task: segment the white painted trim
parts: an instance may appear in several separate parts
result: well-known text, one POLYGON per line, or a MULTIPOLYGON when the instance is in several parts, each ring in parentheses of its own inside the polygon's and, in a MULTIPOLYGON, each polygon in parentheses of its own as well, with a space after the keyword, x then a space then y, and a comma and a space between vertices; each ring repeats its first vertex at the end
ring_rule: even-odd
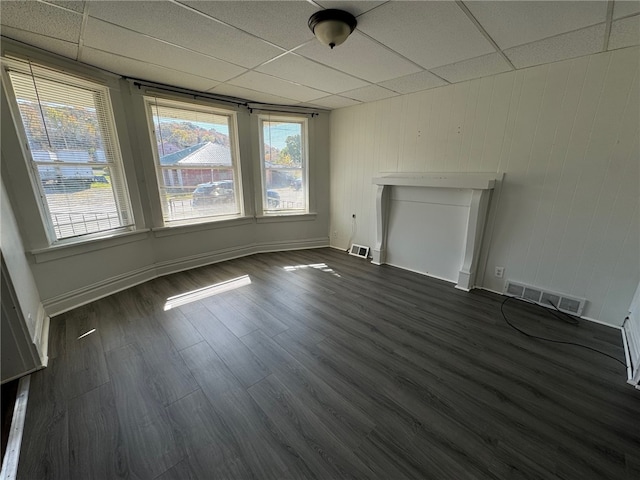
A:
POLYGON ((631 359, 629 351, 629 346, 624 328, 622 328, 621 333, 623 344, 623 348, 625 355, 625 360, 627 371, 627 383, 634 385, 633 380, 633 372, 631 359))
POLYGON ((488 207, 491 190, 495 187, 495 183, 503 178, 503 174, 489 173, 432 173, 428 174, 414 173, 398 173, 373 178, 372 183, 378 185, 376 195, 375 205, 376 217, 376 238, 372 253, 372 263, 378 265, 386 263, 386 245, 388 236, 390 192, 392 186, 403 186, 439 189, 448 188, 471 190, 471 200, 468 213, 464 256, 461 269, 459 273, 456 288, 465 291, 469 291, 475 287, 476 270, 481 250, 481 246, 488 215, 488 207))
POLYGON ((49 316, 55 316, 83 305, 153 279, 162 276, 215 263, 258 253, 329 247, 329 237, 320 237, 301 241, 283 242, 265 242, 257 244, 250 244, 242 247, 219 250, 211 253, 196 255, 158 263, 100 281, 43 301, 44 307, 49 316))
POLYGON ((452 284, 456 284, 456 282, 452 280, 441 277, 431 274, 412 269, 397 265, 389 263, 386 263, 387 265, 404 270, 408 271, 439 280, 452 284))
POLYGON ((242 216, 242 217, 226 218, 213 221, 210 220, 197 223, 180 224, 176 223, 167 225, 162 227, 158 227, 152 228, 153 235, 157 238, 174 235, 185 234, 200 231, 205 231, 221 228, 225 228, 251 224, 255 223, 253 217, 242 216))
POLYGON ((66 243, 59 243, 43 248, 31 250, 31 254, 34 256, 36 263, 42 263, 67 257, 112 247, 142 240, 148 238, 149 229, 142 229, 144 230, 129 231, 114 233, 96 238, 88 239, 66 243))
POLYGON ((12 480, 16 479, 17 475, 18 466, 27 407, 30 382, 30 375, 22 377, 19 382, 18 388, 7 446, 0 473, 0 480, 12 480))
POLYGON ((50 317, 45 313, 44 308, 41 303, 39 310, 39 316, 41 311, 43 316, 42 327, 40 337, 40 341, 36 345, 36 349, 39 355, 42 367, 46 367, 48 364, 48 343, 50 323, 50 317))
POLYGON ((490 190, 485 190, 473 189, 472 196, 468 214, 465 253, 456 288, 467 291, 473 289, 475 285, 476 270, 480 253, 480 248, 485 228, 487 217, 490 190))
POLYGON ((264 223, 286 222, 299 221, 307 221, 316 220, 317 214, 315 213, 291 213, 287 214, 277 214, 257 216, 255 218, 257 224, 264 223))
POLYGON ((450 188, 480 190, 487 190, 495 188, 495 182, 502 179, 503 174, 493 173, 473 173, 451 172, 442 172, 440 173, 392 173, 373 178, 373 183, 378 185, 427 187, 438 188, 450 188))

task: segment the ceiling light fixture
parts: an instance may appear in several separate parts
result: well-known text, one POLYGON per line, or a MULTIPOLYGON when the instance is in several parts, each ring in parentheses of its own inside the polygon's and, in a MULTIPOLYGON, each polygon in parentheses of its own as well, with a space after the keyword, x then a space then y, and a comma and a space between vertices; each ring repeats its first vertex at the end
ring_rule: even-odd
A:
POLYGON ((333 48, 338 45, 342 44, 354 30, 357 24, 355 17, 351 14, 342 10, 332 9, 321 10, 315 13, 309 18, 308 25, 311 30, 320 42, 333 48))

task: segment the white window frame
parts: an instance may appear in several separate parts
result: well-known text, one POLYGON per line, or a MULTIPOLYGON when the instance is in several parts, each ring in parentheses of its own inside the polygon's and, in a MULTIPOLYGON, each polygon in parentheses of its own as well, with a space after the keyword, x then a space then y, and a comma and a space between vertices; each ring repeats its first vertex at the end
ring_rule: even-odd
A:
POLYGON ((310 210, 309 201, 309 143, 308 139, 309 135, 309 119, 305 116, 297 116, 277 114, 260 114, 258 118, 259 142, 260 165, 261 177, 261 209, 262 215, 270 217, 275 216, 300 215, 309 214, 310 210), (264 121, 269 122, 283 122, 298 123, 302 125, 301 140, 301 144, 303 152, 302 165, 302 178, 304 182, 305 192, 305 209, 284 209, 272 210, 268 209, 267 197, 266 174, 264 139, 264 121))
MULTIPOLYGON (((237 115, 236 110, 226 109, 203 102, 193 101, 182 98, 174 98, 150 92, 144 96, 144 101, 150 140, 154 158, 154 169, 158 191, 158 199, 161 207, 163 227, 183 226, 218 222, 245 217, 238 130, 237 115), (234 177, 234 192, 236 203, 239 209, 238 213, 225 215, 213 215, 175 220, 166 220, 164 201, 162 197, 162 191, 165 186, 161 180, 163 168, 160 163, 160 156, 155 128, 153 107, 157 105, 165 107, 182 109, 229 117, 229 132, 232 166, 234 177)), ((218 167, 222 170, 227 168, 218 167)))
MULTIPOLYGON (((38 208, 49 246, 80 244, 102 238, 110 238, 117 234, 126 234, 136 230, 136 226, 130 193, 126 176, 109 87, 99 80, 76 75, 60 67, 53 67, 38 63, 32 63, 26 59, 1 56, 2 68, 1 74, 17 134, 24 147, 23 154, 32 188, 33 193, 37 200, 38 208), (112 141, 111 148, 113 157, 111 177, 118 183, 118 189, 122 192, 123 198, 114 195, 120 221, 127 218, 126 225, 94 232, 58 238, 45 192, 38 169, 39 163, 34 160, 31 150, 26 130, 9 73, 11 70, 27 75, 31 75, 64 85, 93 90, 102 96, 102 107, 106 124, 101 127, 107 130, 112 141)), ((65 165, 74 166, 74 162, 66 162, 65 165)), ((85 166, 94 164, 81 164, 85 166)))

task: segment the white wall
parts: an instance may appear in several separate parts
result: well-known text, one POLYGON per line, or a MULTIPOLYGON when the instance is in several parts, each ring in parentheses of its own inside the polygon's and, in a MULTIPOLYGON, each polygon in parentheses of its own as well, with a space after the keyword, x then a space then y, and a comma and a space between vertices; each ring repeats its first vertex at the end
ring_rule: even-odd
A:
POLYGON ((505 172, 504 180, 493 192, 477 280, 478 285, 501 292, 504 280, 493 277, 494 266, 505 266, 505 278, 588 299, 584 315, 618 326, 622 324, 640 277, 639 190, 639 49, 634 47, 507 73, 334 111, 331 115, 331 245, 346 249, 351 232, 351 216, 356 213, 357 231, 352 241, 372 246, 375 238, 374 188, 370 178, 385 172, 505 172))
MULTIPOLYGON (((46 333, 42 331, 47 329, 48 325, 40 299, 36 284, 23 249, 22 241, 18 232, 18 228, 3 181, 0 184, 0 248, 17 297, 18 307, 22 315, 20 321, 24 320, 29 338, 25 339, 19 335, 20 328, 14 325, 16 340, 21 345, 16 345, 17 352, 25 348, 20 343, 26 340, 35 345, 37 353, 42 361, 46 361, 46 333)), ((2 363, 12 364, 11 370, 18 359, 7 357, 3 349, 2 363)), ((24 364, 27 370, 35 365, 24 364)), ((3 369, 3 380, 6 380, 3 369)), ((11 300, 3 298, 3 302, 11 300)))
POLYGON ((84 76, 102 81, 109 87, 137 229, 137 233, 63 248, 49 246, 28 172, 19 134, 14 125, 6 95, 2 90, 2 173, 18 224, 27 256, 34 280, 47 313, 52 315, 160 275, 257 252, 328 246, 329 196, 329 113, 322 113, 309 120, 309 171, 310 209, 315 215, 262 219, 256 217, 256 200, 260 191, 260 180, 257 114, 250 114, 246 107, 237 110, 244 203, 246 218, 236 220, 162 229, 154 162, 143 103, 143 91, 111 74, 34 49, 3 40, 2 52, 16 51, 30 56, 38 61, 57 66, 84 76))

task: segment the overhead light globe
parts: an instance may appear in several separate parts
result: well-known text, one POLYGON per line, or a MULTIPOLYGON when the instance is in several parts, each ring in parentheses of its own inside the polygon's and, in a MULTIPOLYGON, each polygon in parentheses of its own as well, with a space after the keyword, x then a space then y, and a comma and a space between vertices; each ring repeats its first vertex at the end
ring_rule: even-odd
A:
POLYGON ((336 46, 342 44, 354 30, 357 24, 355 17, 351 14, 341 10, 333 9, 319 10, 309 18, 308 25, 311 30, 319 41, 325 45, 329 45, 332 50, 336 46))

